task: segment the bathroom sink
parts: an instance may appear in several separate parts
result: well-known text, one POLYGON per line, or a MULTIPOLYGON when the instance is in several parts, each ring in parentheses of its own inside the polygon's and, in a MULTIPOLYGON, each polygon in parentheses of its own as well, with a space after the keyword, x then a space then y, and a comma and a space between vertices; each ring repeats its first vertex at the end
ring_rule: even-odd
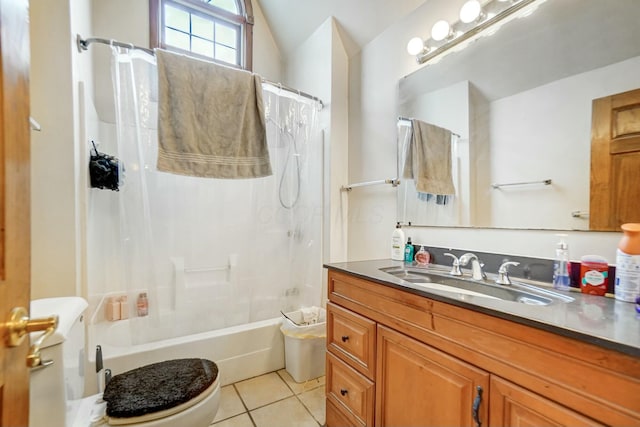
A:
POLYGON ((511 285, 499 285, 489 280, 479 281, 468 278, 450 276, 445 271, 441 272, 417 268, 387 267, 380 270, 395 277, 426 289, 437 290, 459 294, 470 295, 531 305, 539 305, 546 306, 554 303, 571 302, 573 298, 556 292, 521 283, 515 283, 511 285))

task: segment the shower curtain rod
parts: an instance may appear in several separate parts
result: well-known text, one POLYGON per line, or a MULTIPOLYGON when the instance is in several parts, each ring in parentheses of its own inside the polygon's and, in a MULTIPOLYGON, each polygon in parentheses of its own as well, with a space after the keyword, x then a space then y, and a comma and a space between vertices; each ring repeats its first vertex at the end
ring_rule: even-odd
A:
MULTIPOLYGON (((119 42, 112 39, 96 38, 90 38, 84 39, 77 33, 76 40, 77 48, 80 53, 87 50, 90 44, 95 43, 143 51, 155 57, 155 52, 150 49, 134 45, 130 43, 119 42)), ((324 107, 322 100, 314 96, 296 89, 288 87, 279 83, 273 82, 266 79, 262 78, 262 82, 273 86, 285 91, 290 92, 317 102, 320 104, 320 108, 324 107)))

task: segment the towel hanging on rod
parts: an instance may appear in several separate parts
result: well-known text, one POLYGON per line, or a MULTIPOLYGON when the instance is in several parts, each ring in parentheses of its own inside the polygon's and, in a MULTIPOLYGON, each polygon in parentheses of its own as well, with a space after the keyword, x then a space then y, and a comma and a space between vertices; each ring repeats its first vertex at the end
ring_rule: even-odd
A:
MULTIPOLYGON (((402 117, 404 116, 399 116, 398 119, 398 121, 406 121, 410 123, 411 126, 411 124, 413 119, 412 118, 402 117)), ((451 132, 451 134, 459 138, 462 136, 454 132, 451 132)))
MULTIPOLYGON (((119 47, 144 51, 150 55, 155 56, 154 50, 134 45, 135 44, 120 42, 112 39, 96 38, 96 37, 84 39, 78 34, 76 36, 76 44, 77 48, 80 53, 87 50, 90 44, 96 43, 119 47)), ((324 105, 321 99, 309 94, 296 89, 291 88, 280 83, 273 82, 266 79, 262 78, 263 83, 272 85, 281 89, 298 95, 302 97, 310 99, 319 103, 321 109, 324 105)))

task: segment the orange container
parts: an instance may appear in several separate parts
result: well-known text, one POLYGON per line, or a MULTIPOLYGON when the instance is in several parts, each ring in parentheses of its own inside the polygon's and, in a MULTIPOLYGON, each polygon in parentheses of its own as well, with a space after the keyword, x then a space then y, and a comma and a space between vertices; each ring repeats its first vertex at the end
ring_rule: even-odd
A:
POLYGON ((620 226, 624 233, 618 245, 616 261, 615 298, 622 301, 634 302, 640 295, 640 223, 628 223, 620 226))
POLYGON ((608 263, 606 259, 600 256, 594 255, 587 255, 582 257, 581 256, 580 279, 580 285, 581 291, 582 293, 605 296, 608 286, 608 263))
POLYGON ((623 236, 619 242, 618 247, 621 251, 627 254, 632 255, 640 255, 640 223, 629 223, 621 225, 623 232, 623 236))

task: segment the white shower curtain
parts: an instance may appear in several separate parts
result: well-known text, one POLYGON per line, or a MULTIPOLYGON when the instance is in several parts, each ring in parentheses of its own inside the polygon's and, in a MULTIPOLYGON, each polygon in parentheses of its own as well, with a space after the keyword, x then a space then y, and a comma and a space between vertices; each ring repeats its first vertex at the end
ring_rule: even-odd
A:
POLYGON ((216 329, 276 317, 281 310, 287 312, 304 306, 319 305, 321 298, 322 150, 317 123, 317 103, 266 85, 264 93, 269 149, 274 175, 266 178, 231 180, 209 179, 168 174, 156 171, 157 141, 157 94, 155 58, 143 52, 113 48, 112 65, 116 118, 117 156, 123 166, 123 183, 116 196, 95 194, 92 212, 116 202, 118 210, 110 206, 111 215, 92 215, 89 219, 93 242, 101 242, 112 247, 90 248, 89 254, 107 258, 110 262, 94 260, 89 263, 98 270, 90 272, 101 285, 92 289, 92 281, 89 277, 89 295, 127 294, 133 344, 216 329), (134 299, 144 291, 149 297, 149 316, 138 317, 134 299), (114 215, 118 217, 118 221, 103 219, 114 215))

